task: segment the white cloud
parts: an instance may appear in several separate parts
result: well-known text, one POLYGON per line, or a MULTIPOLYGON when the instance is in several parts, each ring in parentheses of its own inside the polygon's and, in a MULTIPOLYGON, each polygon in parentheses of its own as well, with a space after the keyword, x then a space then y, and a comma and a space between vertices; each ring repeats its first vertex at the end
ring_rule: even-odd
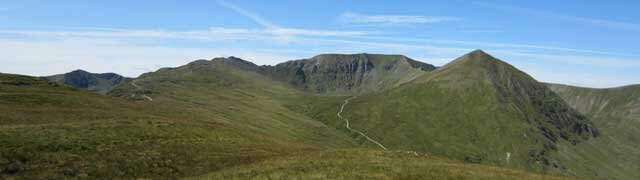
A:
POLYGON ((574 55, 558 54, 534 53, 521 52, 517 51, 509 50, 494 50, 495 54, 505 55, 506 56, 525 57, 532 58, 532 60, 539 60, 560 62, 573 64, 578 65, 588 65, 600 67, 617 68, 640 68, 640 61, 632 59, 622 58, 605 57, 595 56, 574 55))
MULTIPOLYGON (((484 42, 375 36, 370 36, 378 32, 362 31, 343 31, 287 28, 279 26, 255 14, 220 0, 222 5, 247 17, 265 27, 252 29, 240 28, 214 27, 208 29, 187 31, 178 31, 150 29, 75 28, 64 31, 0 30, 0 65, 0 72, 16 73, 31 75, 48 75, 66 72, 76 69, 83 69, 94 72, 104 72, 115 71, 124 75, 134 77, 142 73, 154 70, 161 67, 173 67, 185 64, 196 59, 207 59, 223 56, 237 56, 259 64, 274 64, 293 59, 305 58, 321 53, 369 53, 402 54, 437 65, 442 65, 463 54, 479 47, 491 47, 496 49, 488 51, 508 60, 512 58, 523 59, 540 64, 547 62, 559 62, 578 65, 586 65, 610 68, 640 67, 640 63, 630 59, 592 56, 586 54, 622 55, 618 53, 536 45, 484 42), (201 48, 175 47, 162 41, 155 40, 174 40, 216 42, 222 41, 232 46, 215 46, 229 48, 201 48), (272 45, 278 49, 264 49, 252 47, 257 44, 263 47, 272 45), (566 55, 567 52, 583 55, 566 55), (557 53, 545 53, 551 50, 557 53)), ((542 67, 522 66, 524 70, 533 74, 539 80, 597 87, 629 84, 637 81, 619 78, 614 75, 591 78, 597 75, 586 75, 576 72, 569 72, 559 75, 542 67)), ((414 16, 377 16, 366 22, 377 23, 403 23, 414 22, 427 23, 434 20, 408 18, 414 16)))
POLYGON ((399 15, 367 15, 350 12, 346 12, 340 15, 340 21, 344 23, 351 24, 376 25, 392 25, 413 24, 434 23, 450 21, 457 20, 457 18, 444 16, 421 16, 399 15))
POLYGON ((527 66, 523 66, 522 70, 526 72, 537 79, 545 82, 563 84, 583 87, 600 88, 606 88, 617 87, 631 84, 638 83, 637 79, 631 78, 627 78, 633 76, 623 76, 619 74, 613 74, 599 73, 579 71, 571 70, 567 70, 552 69, 544 67, 527 66))
POLYGON ((558 47, 543 45, 520 44, 510 43, 491 42, 473 41, 452 40, 440 39, 411 38, 388 37, 368 36, 361 36, 357 38, 376 40, 403 42, 433 43, 438 44, 446 44, 465 45, 474 47, 477 49, 483 47, 510 48, 524 49, 541 50, 547 50, 567 52, 581 53, 598 54, 608 55, 625 56, 632 56, 634 55, 614 52, 600 51, 595 50, 579 49, 562 47, 558 47))
POLYGON ((264 40, 281 41, 284 36, 288 36, 289 40, 294 39, 294 36, 329 37, 361 36, 370 34, 370 32, 360 31, 324 31, 304 29, 293 29, 289 28, 271 29, 252 29, 234 28, 212 27, 207 30, 183 31, 174 31, 150 29, 107 29, 107 28, 79 30, 71 31, 42 31, 20 30, 0 30, 0 34, 4 34, 28 36, 56 38, 71 38, 80 37, 103 38, 140 38, 163 39, 174 39, 197 40, 213 41, 234 40, 245 39, 264 40))
MULTIPOLYGON (((505 48, 509 48, 533 50, 549 50, 563 52, 581 53, 623 56, 635 56, 633 55, 614 52, 580 49, 539 45, 487 42, 434 39, 416 38, 387 37, 383 36, 376 36, 367 31, 321 31, 305 29, 293 29, 289 28, 273 29, 252 29, 213 27, 207 30, 179 31, 158 30, 150 29, 128 29, 92 28, 74 28, 85 30, 65 31, 41 31, 19 30, 0 30, 0 35, 4 34, 28 36, 47 38, 76 38, 80 37, 91 38, 138 38, 161 39, 172 39, 214 41, 249 40, 256 40, 276 42, 298 42, 311 40, 314 41, 318 38, 346 38, 353 39, 345 43, 356 44, 371 43, 371 40, 384 41, 384 43, 379 43, 376 45, 386 44, 389 46, 394 45, 411 46, 406 43, 438 44, 457 45, 469 46, 471 48, 453 48, 459 53, 459 49, 475 49, 483 47, 505 48), (354 39, 364 40, 366 41, 355 41, 354 39)), ((427 45, 418 45, 422 47, 427 45)), ((330 39, 327 41, 334 41, 330 39)))
POLYGON ((270 29, 279 29, 280 27, 269 21, 252 12, 246 10, 242 8, 231 3, 227 2, 223 0, 219 0, 218 3, 219 4, 240 14, 263 26, 270 29))
POLYGON ((615 29, 636 31, 640 31, 640 24, 602 19, 583 17, 563 14, 552 12, 533 9, 517 7, 501 5, 491 3, 483 2, 475 2, 474 4, 494 9, 496 9, 508 12, 515 13, 529 14, 530 15, 540 17, 545 17, 549 19, 566 21, 569 22, 584 24, 602 27, 615 29))
POLYGON ((494 29, 461 29, 463 30, 459 30, 459 32, 468 33, 501 33, 505 32, 504 30, 494 29))
POLYGON ((373 34, 377 32, 361 31, 342 31, 330 30, 308 29, 289 28, 280 26, 250 11, 244 9, 231 3, 221 0, 219 0, 218 3, 223 6, 250 19, 251 20, 266 28, 260 32, 265 33, 272 35, 276 35, 272 38, 278 38, 278 40, 285 43, 295 39, 295 36, 359 36, 373 34))
MULTIPOLYGON (((294 38, 295 45, 281 46, 288 48, 262 49, 253 47, 245 48, 183 48, 164 46, 160 43, 137 43, 137 41, 128 41, 132 37, 138 38, 179 37, 184 37, 174 32, 150 33, 154 35, 141 35, 134 33, 118 32, 114 35, 109 33, 89 31, 77 34, 40 31, 36 33, 30 32, 25 34, 26 38, 10 39, 0 39, 0 54, 4 54, 0 59, 0 72, 33 75, 48 75, 66 72, 76 69, 83 69, 94 72, 105 72, 114 71, 131 77, 163 67, 173 67, 185 64, 196 59, 210 59, 214 57, 229 56, 236 56, 260 64, 274 64, 288 60, 306 58, 321 53, 366 53, 403 54, 413 58, 437 65, 442 65, 467 52, 473 48, 465 48, 419 44, 409 44, 405 42, 391 43, 387 41, 377 42, 366 40, 352 40, 341 38, 332 39, 313 37, 298 37, 294 38)), ((536 65, 546 64, 551 62, 580 65, 587 65, 605 68, 629 68, 640 67, 640 63, 629 59, 603 57, 556 54, 532 53, 506 49, 496 49, 487 51, 507 61, 519 65, 525 62, 536 65), (527 61, 510 61, 523 59, 527 61)), ((637 80, 619 77, 590 75, 588 73, 568 72, 564 75, 556 76, 560 71, 549 70, 544 66, 535 66, 528 65, 519 67, 527 72, 531 72, 533 76, 542 81, 555 82, 594 87, 606 87, 617 86, 633 83, 638 83, 637 80)), ((237 41, 249 45, 253 42, 265 42, 259 37, 244 37, 237 34, 254 34, 254 32, 241 29, 218 29, 217 32, 233 34, 237 41)), ((226 40, 232 37, 221 37, 226 40)), ((278 43, 275 39, 272 43, 278 43)))
POLYGON ((293 35, 320 36, 345 36, 343 37, 350 36, 360 36, 373 34, 378 32, 364 31, 338 31, 322 30, 304 29, 284 28, 281 28, 277 29, 268 29, 264 32, 275 34, 286 35, 293 35))
POLYGON ((125 42, 97 39, 73 38, 75 39, 55 40, 0 40, 0 51, 3 55, 0 59, 0 72, 42 76, 62 73, 77 69, 82 69, 94 72, 116 72, 127 76, 134 77, 142 73, 154 70, 160 67, 173 67, 182 65, 197 59, 210 59, 214 57, 238 56, 258 64, 272 64, 295 58, 284 53, 272 52, 268 50, 253 49, 249 50, 228 48, 181 48, 157 46, 147 46, 132 44, 125 42))
POLYGON ((386 51, 396 51, 396 53, 390 52, 396 54, 401 52, 420 51, 423 53, 434 55, 455 57, 456 56, 461 55, 474 49, 471 48, 462 48, 446 47, 427 45, 414 45, 403 43, 376 42, 366 41, 349 40, 339 39, 304 39, 304 38, 300 40, 307 41, 312 41, 319 42, 330 43, 338 45, 345 44, 357 45, 365 49, 377 48, 386 51))

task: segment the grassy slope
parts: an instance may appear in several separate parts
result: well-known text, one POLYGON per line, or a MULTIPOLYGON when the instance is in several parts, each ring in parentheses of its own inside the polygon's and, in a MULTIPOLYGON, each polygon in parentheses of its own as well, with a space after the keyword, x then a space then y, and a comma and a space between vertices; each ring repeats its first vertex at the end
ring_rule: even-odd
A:
POLYGON ((179 68, 164 69, 154 73, 143 75, 136 83, 144 88, 138 89, 129 84, 122 84, 112 95, 126 97, 143 93, 153 97, 154 101, 126 101, 121 98, 100 96, 89 92, 56 85, 36 78, 10 75, 0 75, 0 113, 0 130, 0 178, 22 177, 27 178, 48 178, 57 179, 74 177, 87 178, 174 178, 200 175, 207 172, 215 172, 211 177, 217 177, 220 173, 238 178, 247 177, 246 171, 262 172, 264 176, 276 176, 307 177, 308 169, 323 168, 315 173, 321 177, 353 178, 360 177, 401 178, 432 177, 436 178, 455 179, 475 177, 498 178, 538 178, 542 176, 506 169, 477 165, 472 165, 431 157, 416 157, 366 150, 335 150, 352 147, 355 142, 339 131, 340 127, 325 125, 309 118, 319 118, 330 124, 345 97, 308 96, 284 85, 262 77, 246 69, 210 61, 198 61, 179 68), (348 174, 338 171, 350 168, 348 174), (328 160, 324 163, 312 164, 322 160, 328 160), (268 169, 275 166, 279 169, 268 169))
POLYGON ((581 145, 577 148, 578 152, 586 155, 575 157, 574 154, 565 153, 568 160, 578 164, 596 164, 600 166, 596 167, 583 167, 582 171, 589 172, 599 172, 599 176, 617 176, 628 179, 640 179, 640 101, 640 86, 636 85, 617 88, 603 89, 599 89, 583 88, 563 85, 549 84, 548 86, 565 99, 568 103, 579 111, 590 117, 593 121, 601 130, 602 137, 581 145))
MULTIPOLYGON (((233 124, 240 124, 245 127, 291 139, 303 139, 312 144, 326 145, 337 144, 350 144, 348 138, 342 134, 331 131, 329 127, 310 118, 292 111, 281 104, 278 100, 284 97, 300 97, 304 94, 283 84, 264 77, 250 70, 245 70, 221 61, 197 61, 178 68, 161 70, 151 74, 147 74, 138 79, 137 83, 143 87, 148 95, 154 98, 154 103, 163 103, 185 108, 191 114, 209 114, 220 117, 221 121, 233 124)), ((140 93, 130 84, 125 84, 111 94, 127 97, 131 94, 140 93)))
MULTIPOLYGON (((351 120, 353 128, 363 131, 389 148, 427 152, 460 160, 549 172, 564 172, 567 167, 557 159, 556 146, 564 141, 577 143, 589 138, 593 130, 586 121, 568 107, 562 104, 562 100, 527 75, 501 62, 475 64, 477 61, 457 61, 438 70, 429 73, 411 82, 386 92, 361 96, 355 99, 345 108, 345 116, 351 120), (531 93, 544 98, 518 99, 518 98, 531 95, 531 93), (574 125, 581 128, 582 133, 572 131, 574 125), (530 89, 539 90, 534 92, 522 92, 530 89), (505 160, 508 152, 511 160, 505 160), (545 104, 540 106, 533 105, 537 103, 545 104), (496 88, 497 85, 505 87, 496 88)), ((328 107, 322 104, 315 107, 302 110, 339 128, 345 124, 328 114, 323 114, 313 110, 328 107)), ((340 104, 334 100, 323 103, 340 104)))
POLYGON ((291 156, 271 159, 263 162, 228 169, 191 179, 569 179, 566 177, 544 176, 523 171, 476 164, 469 164, 417 153, 398 151, 384 151, 361 149, 347 149, 345 150, 333 150, 310 154, 295 154, 291 156))
POLYGON ((307 117, 288 110, 269 97, 296 92, 275 86, 262 86, 270 82, 250 81, 241 77, 251 75, 243 72, 222 72, 219 77, 230 78, 223 81, 207 78, 202 79, 192 76, 158 78, 150 76, 139 83, 160 84, 153 87, 155 94, 151 94, 155 101, 127 101, 121 98, 102 96, 89 92, 56 85, 36 78, 1 74, 0 97, 0 120, 1 125, 0 138, 0 161, 1 177, 56 178, 78 177, 93 178, 134 178, 138 177, 161 178, 192 176, 236 165, 249 163, 293 152, 342 147, 350 147, 352 143, 349 138, 307 117), (238 85, 226 86, 217 82, 232 82, 238 85))

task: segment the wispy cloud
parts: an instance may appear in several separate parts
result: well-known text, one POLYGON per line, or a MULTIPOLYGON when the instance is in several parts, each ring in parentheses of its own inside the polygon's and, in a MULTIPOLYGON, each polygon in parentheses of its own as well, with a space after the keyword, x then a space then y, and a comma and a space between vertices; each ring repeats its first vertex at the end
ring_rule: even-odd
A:
POLYGON ((457 40, 437 39, 415 38, 390 37, 372 36, 361 36, 357 38, 376 40, 379 40, 401 42, 408 42, 425 43, 438 44, 461 45, 471 46, 477 48, 487 47, 500 48, 512 48, 534 50, 547 50, 565 52, 581 53, 598 54, 606 55, 627 56, 633 56, 635 55, 615 52, 602 51, 583 49, 570 48, 562 47, 558 47, 543 45, 522 44, 514 43, 488 42, 484 41, 471 41, 457 40))
POLYGON ((501 33, 505 32, 504 30, 494 29, 462 29, 464 30, 459 30, 459 32, 470 33, 501 33))
POLYGON ((63 41, 71 39, 92 39, 93 42, 100 40, 105 43, 114 42, 136 42, 141 39, 143 43, 149 40, 187 40, 208 41, 217 42, 221 41, 236 42, 253 42, 257 41, 271 43, 279 43, 283 40, 278 34, 296 35, 286 41, 300 45, 317 46, 321 45, 340 46, 348 46, 346 45, 361 47, 357 52, 362 52, 367 49, 371 49, 394 50, 398 52, 417 51, 421 51, 442 56, 449 56, 458 55, 473 49, 470 48, 454 48, 440 47, 422 44, 420 45, 413 45, 400 42, 377 42, 359 38, 360 33, 346 32, 332 32, 328 31, 322 32, 309 32, 313 30, 276 29, 278 30, 229 28, 215 27, 208 30, 198 31, 178 31, 156 30, 134 29, 130 30, 105 28, 87 28, 83 31, 79 30, 71 31, 40 31, 0 30, 0 36, 5 35, 18 36, 29 39, 45 40, 50 41, 63 41), (354 38, 359 40, 350 40, 354 38))
POLYGON ((315 32, 308 30, 278 29, 274 30, 213 27, 207 30, 185 31, 152 30, 138 29, 129 30, 105 28, 69 31, 34 31, 0 30, 0 35, 16 35, 28 38, 51 40, 84 39, 102 40, 106 42, 117 41, 130 41, 140 39, 162 40, 167 39, 209 41, 227 41, 232 42, 247 41, 254 41, 278 43, 283 39, 278 34, 297 35, 286 41, 302 45, 327 44, 335 46, 344 45, 362 46, 364 50, 372 48, 395 50, 399 52, 418 51, 441 56, 454 57, 476 48, 484 47, 511 56, 524 56, 553 61, 573 61, 573 63, 610 66, 625 66, 640 67, 640 63, 628 59, 620 58, 578 55, 567 55, 559 56, 554 54, 572 53, 623 56, 634 57, 632 55, 601 51, 568 48, 537 45, 488 42, 413 38, 370 36, 360 36, 362 33, 352 32, 331 31, 315 32), (539 50, 554 51, 555 53, 549 54, 537 52, 532 54, 526 52, 539 50))
MULTIPOLYGON (((429 63, 442 65, 473 49, 483 48, 512 63, 554 64, 540 67, 527 66, 521 67, 542 81, 583 83, 588 86, 602 86, 623 85, 638 81, 634 79, 617 81, 614 75, 596 81, 588 76, 573 76, 575 72, 560 76, 548 74, 548 66, 563 64, 620 69, 639 68, 640 64, 631 57, 621 58, 615 56, 634 56, 612 52, 526 44, 414 38, 408 36, 398 37, 390 37, 381 32, 303 29, 284 27, 256 14, 224 1, 219 1, 221 5, 257 23, 260 27, 246 28, 212 27, 208 29, 180 30, 145 29, 81 28, 68 28, 56 31, 36 30, 0 30, 0 64, 0 72, 17 73, 35 75, 47 75, 60 73, 78 68, 98 72, 115 71, 131 77, 161 66, 178 66, 195 59, 207 59, 220 56, 238 56, 259 64, 273 64, 287 60, 309 57, 319 53, 358 53, 362 52, 404 54, 429 63), (180 46, 191 43, 207 46, 204 48, 197 48, 189 45, 180 46), (607 80, 613 83, 602 83, 607 80), (259 47, 274 47, 269 49, 259 47)), ((413 16, 375 16, 367 23, 435 23, 435 20, 411 20, 413 16), (389 17, 400 18, 396 21, 389 17)), ((416 16, 418 19, 426 17, 416 16)))
POLYGON ((162 67, 173 67, 183 65, 196 59, 207 59, 215 57, 238 56, 252 61, 258 64, 272 64, 296 58, 287 53, 278 52, 267 49, 257 49, 217 48, 189 48, 169 47, 158 45, 143 45, 115 40, 95 39, 82 39, 41 40, 0 40, 0 51, 3 55, 0 59, 0 72, 43 76, 62 73, 77 69, 82 69, 94 72, 116 72, 131 77, 162 67))
MULTIPOLYGON (((21 37, 16 39, 0 37, 0 48, 0 64, 6 65, 0 67, 0 72, 4 72, 37 75, 46 75, 60 73, 76 69, 84 69, 98 72, 115 71, 130 76, 136 76, 151 69, 157 69, 158 65, 167 66, 178 66, 195 59, 207 59, 220 56, 235 56, 244 58, 259 64, 273 64, 293 59, 304 58, 320 53, 358 53, 362 52, 404 54, 426 62, 441 65, 475 48, 475 45, 467 46, 433 45, 426 42, 421 42, 381 39, 358 39, 339 37, 313 37, 307 36, 295 37, 293 45, 277 45, 278 40, 267 34, 260 34, 261 30, 213 28, 202 36, 197 31, 187 31, 183 32, 167 31, 156 32, 147 30, 96 30, 57 32, 35 31, 14 31, 13 37, 21 37), (168 46, 161 43, 141 43, 149 40, 166 38, 183 40, 230 41, 223 43, 212 43, 223 45, 207 48, 179 47, 168 46), (250 45, 257 42, 275 45, 275 49, 264 49, 253 47, 233 46, 239 44, 250 45)), ((496 47, 488 49, 489 52, 512 63, 516 60, 536 64, 566 64, 608 68, 608 69, 635 68, 640 67, 638 62, 630 59, 581 55, 569 55, 562 53, 535 53, 507 48, 496 47)), ((542 72, 534 75, 538 80, 556 82, 570 82, 576 85, 585 85, 595 87, 608 87, 633 83, 637 80, 613 81, 607 83, 568 75, 564 78, 553 76, 544 76, 547 67, 531 67, 523 66, 527 72, 542 72)))
POLYGON ((549 19, 558 20, 575 23, 585 24, 589 25, 622 30, 640 31, 640 24, 635 23, 618 21, 577 16, 564 14, 553 12, 534 9, 518 7, 501 5, 495 4, 493 3, 479 2, 474 3, 474 4, 485 7, 495 9, 512 13, 526 14, 539 17, 544 17, 549 19))
POLYGON ((352 12, 345 12, 340 15, 340 21, 344 23, 350 24, 363 25, 370 25, 374 26, 379 25, 400 25, 413 24, 436 23, 457 20, 457 18, 444 16, 423 16, 401 15, 368 15, 360 14, 352 12))
POLYGON ((512 57, 528 57, 537 60, 553 61, 579 65, 590 65, 599 67, 622 68, 640 68, 640 61, 633 59, 622 58, 608 57, 595 56, 577 55, 555 54, 541 53, 533 53, 523 52, 511 50, 496 50, 492 52, 499 54, 506 55, 512 57))
POLYGON ((323 31, 304 29, 293 29, 289 28, 273 29, 254 29, 234 28, 213 27, 204 30, 182 31, 175 31, 156 29, 123 29, 101 28, 74 28, 80 30, 54 31, 13 30, 0 30, 0 35, 4 34, 54 38, 75 38, 80 37, 103 38, 139 38, 162 39, 173 39, 194 40, 213 41, 236 40, 243 39, 281 41, 283 36, 290 36, 290 41, 295 39, 294 36, 325 37, 335 37, 360 36, 369 35, 371 32, 359 31, 323 31))
POLYGON ((533 76, 537 79, 542 80, 549 83, 555 83, 571 85, 584 87, 599 88, 607 88, 616 87, 637 83, 639 82, 636 79, 627 77, 633 77, 633 75, 627 75, 623 76, 619 74, 592 73, 581 71, 551 70, 547 68, 524 68, 525 71, 533 76))
POLYGON ((219 0, 218 3, 219 4, 240 14, 263 26, 270 29, 279 29, 280 27, 271 22, 252 12, 246 10, 236 5, 223 0, 219 0))
POLYGON ((257 31, 264 34, 269 34, 274 35, 282 41, 288 42, 296 38, 294 36, 360 36, 364 35, 375 34, 379 32, 363 31, 343 31, 331 30, 309 29, 304 29, 283 27, 272 22, 264 18, 253 12, 244 9, 236 5, 223 0, 219 0, 218 3, 223 6, 235 12, 248 18, 258 24, 264 27, 266 29, 257 31))

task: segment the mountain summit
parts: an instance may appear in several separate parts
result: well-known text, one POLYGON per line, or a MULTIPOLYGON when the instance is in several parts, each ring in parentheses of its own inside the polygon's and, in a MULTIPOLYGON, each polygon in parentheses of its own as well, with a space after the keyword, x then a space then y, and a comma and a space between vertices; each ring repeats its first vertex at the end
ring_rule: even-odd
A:
POLYGON ((562 171, 567 166, 555 156, 559 145, 565 143, 576 144, 597 136, 598 131, 587 118, 570 107, 558 96, 547 87, 516 68, 480 50, 476 50, 462 56, 442 67, 422 75, 414 80, 382 93, 362 96, 354 99, 345 110, 353 128, 361 130, 391 149, 406 149, 429 152, 471 162, 498 164, 536 170, 562 171))
POLYGON ((492 88, 499 100, 504 103, 509 103, 519 107, 519 109, 527 111, 544 116, 548 120, 541 122, 535 122, 538 127, 545 127, 548 125, 555 127, 554 130, 545 129, 541 129, 550 140, 555 141, 560 138, 574 142, 580 141, 580 139, 571 135, 585 136, 595 136, 599 133, 587 123, 586 117, 566 104, 562 99, 544 84, 540 83, 525 73, 505 62, 495 58, 481 50, 475 50, 457 59, 443 67, 434 73, 433 77, 438 81, 438 78, 446 79, 455 84, 473 83, 473 81, 479 81, 492 88))

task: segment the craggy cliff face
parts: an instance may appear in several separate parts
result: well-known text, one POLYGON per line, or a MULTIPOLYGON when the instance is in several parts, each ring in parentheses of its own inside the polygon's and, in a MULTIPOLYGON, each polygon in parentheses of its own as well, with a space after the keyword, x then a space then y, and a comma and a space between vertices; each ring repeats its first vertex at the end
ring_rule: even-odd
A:
POLYGON ((336 54, 324 54, 307 59, 291 61, 279 64, 275 66, 263 66, 265 72, 271 76, 289 83, 301 89, 315 93, 341 95, 359 94, 389 89, 411 80, 427 72, 436 68, 432 65, 416 61, 404 56, 398 55, 383 55, 361 54, 346 55, 336 54))

